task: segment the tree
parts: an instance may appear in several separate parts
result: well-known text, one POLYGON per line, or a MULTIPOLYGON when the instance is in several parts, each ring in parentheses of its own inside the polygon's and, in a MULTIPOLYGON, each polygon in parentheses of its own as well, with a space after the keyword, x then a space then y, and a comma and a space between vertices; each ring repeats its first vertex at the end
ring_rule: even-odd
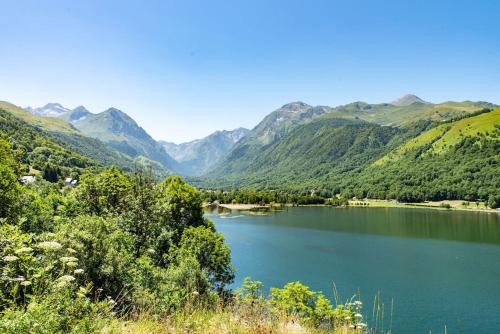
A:
POLYGON ((129 176, 125 173, 116 167, 112 167, 103 171, 97 175, 93 175, 89 173, 82 175, 80 185, 77 192, 77 198, 82 201, 86 212, 94 214, 109 213, 119 213, 128 208, 126 203, 127 196, 130 192, 132 184, 129 176))
POLYGON ((206 226, 211 226, 203 217, 202 199, 198 191, 194 188, 185 182, 178 176, 172 176, 166 178, 163 182, 158 185, 157 189, 162 223, 169 226, 173 233, 173 240, 176 244, 180 241, 184 229, 189 227, 206 226))
POLYGON ((498 196, 490 195, 488 199, 488 206, 493 209, 499 208, 500 206, 500 196, 498 196))
POLYGON ((209 228, 203 226, 187 228, 184 232, 176 255, 177 260, 190 257, 194 257, 200 265, 200 267, 206 274, 213 287, 215 287, 217 291, 222 292, 225 286, 233 281, 234 277, 234 270, 231 265, 230 253, 230 249, 225 243, 222 234, 216 232, 209 228))

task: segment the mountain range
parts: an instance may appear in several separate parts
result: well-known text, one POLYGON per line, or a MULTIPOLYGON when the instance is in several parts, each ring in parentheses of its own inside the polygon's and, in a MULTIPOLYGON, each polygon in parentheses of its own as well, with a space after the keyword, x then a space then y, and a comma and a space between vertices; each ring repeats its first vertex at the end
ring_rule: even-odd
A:
MULTIPOLYGON (((95 115, 81 106, 70 110, 57 103, 51 103, 39 108, 26 108, 31 114, 30 123, 41 125, 54 136, 76 138, 84 142, 93 138, 106 147, 107 156, 120 157, 120 163, 129 166, 134 163, 147 164, 168 173, 176 173, 191 177, 191 181, 201 187, 247 187, 265 189, 287 189, 291 191, 309 191, 313 189, 325 189, 332 192, 351 191, 363 191, 359 194, 380 197, 405 193, 412 182, 419 185, 411 187, 425 193, 417 196, 437 198, 441 196, 448 198, 480 198, 480 189, 495 189, 499 164, 498 131, 500 124, 498 107, 493 103, 468 101, 456 102, 430 103, 414 95, 408 94, 389 103, 372 104, 359 101, 335 107, 325 106, 312 106, 300 101, 286 104, 269 114, 251 130, 240 128, 230 131, 218 131, 204 138, 185 143, 177 144, 161 141, 157 142, 128 115, 114 107, 95 115), (464 170, 467 163, 460 162, 458 158, 474 161, 478 166, 464 170), (445 187, 447 195, 431 191, 442 192, 445 187), (429 173, 435 177, 428 180, 429 173), (468 188, 470 193, 463 193, 468 188)), ((69 143, 79 142, 73 139, 69 143)))

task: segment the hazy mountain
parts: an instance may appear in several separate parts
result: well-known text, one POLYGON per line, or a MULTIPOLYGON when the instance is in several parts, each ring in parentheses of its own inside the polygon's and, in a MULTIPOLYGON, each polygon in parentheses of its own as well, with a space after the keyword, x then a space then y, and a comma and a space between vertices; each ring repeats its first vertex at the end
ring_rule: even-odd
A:
POLYGON ((101 140, 112 148, 129 156, 134 159, 142 156, 150 160, 161 163, 167 170, 177 170, 178 168, 176 161, 168 155, 162 146, 158 143, 142 128, 130 117, 125 113, 115 108, 110 108, 103 112, 96 114, 91 113, 85 107, 80 106, 72 110, 64 107, 57 103, 50 103, 45 106, 38 108, 27 108, 25 109, 33 114, 46 117, 58 118, 67 121, 83 133, 91 137, 101 140))
POLYGON ((229 131, 218 131, 204 138, 184 143, 178 144, 162 141, 160 142, 168 153, 179 163, 181 172, 186 175, 198 176, 203 174, 224 157, 238 141, 247 135, 250 130, 243 128, 239 128, 229 131))
POLYGON ((317 117, 329 112, 332 108, 322 106, 314 107, 299 101, 286 104, 268 115, 242 139, 235 145, 225 158, 221 160, 218 164, 213 166, 214 170, 223 171, 231 171, 244 170, 249 164, 252 159, 257 156, 262 148, 278 141, 297 126, 308 122, 317 117))
POLYGON ((88 116, 92 115, 90 111, 88 111, 85 107, 81 106, 80 106, 76 108, 58 116, 58 117, 63 119, 71 123, 73 123, 81 120, 88 116))
POLYGON ((427 102, 414 95, 410 94, 407 94, 391 102, 392 105, 399 106, 407 106, 411 105, 415 103, 429 104, 429 102, 427 102))
POLYGON ((71 111, 71 110, 64 107, 61 104, 57 103, 49 103, 45 105, 46 106, 35 108, 28 107, 25 109, 35 115, 47 117, 58 117, 71 111))

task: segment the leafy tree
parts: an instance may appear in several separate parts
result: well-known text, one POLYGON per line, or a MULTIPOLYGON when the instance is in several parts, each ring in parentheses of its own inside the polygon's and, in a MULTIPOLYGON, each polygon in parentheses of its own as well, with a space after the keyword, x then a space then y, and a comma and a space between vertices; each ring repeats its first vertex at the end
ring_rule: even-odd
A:
POLYGON ((133 258, 132 254, 133 245, 133 241, 132 237, 120 229, 116 219, 110 218, 105 219, 101 217, 93 216, 79 216, 73 221, 69 221, 61 225, 58 235, 60 242, 69 248, 75 251, 79 256, 77 264, 79 268, 83 270, 83 274, 77 277, 81 283, 91 282, 94 289, 102 289, 106 295, 116 298, 130 280, 129 272, 133 258))
POLYGON ((493 209, 499 208, 500 206, 500 196, 496 196, 492 194, 492 195, 489 196, 488 201, 488 206, 493 209))
POLYGON ((202 199, 199 192, 190 185, 186 183, 178 176, 169 176, 157 186, 160 214, 161 214, 162 224, 166 224, 173 232, 173 239, 175 243, 179 242, 185 229, 189 227, 206 226, 211 225, 203 219, 202 199))
POLYGON ((208 228, 203 226, 197 227, 189 227, 184 232, 176 256, 178 261, 188 257, 193 257, 200 264, 200 268, 205 272, 212 286, 216 288, 221 293, 225 286, 233 281, 234 277, 234 270, 231 265, 230 256, 230 248, 225 244, 223 236, 219 233, 216 233, 212 228, 208 228))

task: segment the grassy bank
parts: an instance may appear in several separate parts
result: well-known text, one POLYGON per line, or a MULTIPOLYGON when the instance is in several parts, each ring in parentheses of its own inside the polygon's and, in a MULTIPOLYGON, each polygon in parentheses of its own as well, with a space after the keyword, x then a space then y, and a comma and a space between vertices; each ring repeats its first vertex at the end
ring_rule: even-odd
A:
MULTIPOLYGON (((348 207, 375 208, 418 208, 442 210, 455 210, 475 212, 494 213, 500 213, 500 210, 487 207, 484 202, 470 202, 458 200, 429 201, 418 203, 404 203, 393 200, 365 199, 358 200, 348 200, 348 207)), ((232 204, 219 204, 218 206, 224 209, 239 211, 249 211, 263 209, 278 209, 284 207, 329 207, 332 205, 324 204, 268 204, 264 205, 258 204, 234 203, 232 204)), ((204 206, 209 207, 209 203, 205 203, 204 206)))
POLYGON ((361 200, 349 200, 349 206, 356 207, 369 207, 392 208, 420 208, 444 210, 457 210, 479 212, 500 213, 500 210, 488 208, 484 202, 470 202, 459 200, 428 201, 420 203, 404 203, 391 200, 365 199, 361 200))

